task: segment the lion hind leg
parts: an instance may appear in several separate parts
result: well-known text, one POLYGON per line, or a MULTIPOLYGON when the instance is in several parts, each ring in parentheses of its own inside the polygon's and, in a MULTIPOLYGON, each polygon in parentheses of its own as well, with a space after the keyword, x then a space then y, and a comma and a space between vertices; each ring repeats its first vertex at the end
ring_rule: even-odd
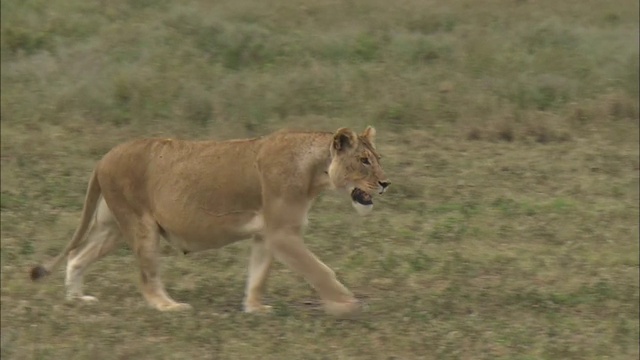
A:
POLYGON ((70 254, 67 266, 65 284, 67 291, 66 299, 79 299, 87 301, 97 301, 95 297, 83 294, 83 277, 87 268, 93 263, 112 252, 118 247, 121 234, 118 229, 108 228, 102 228, 96 224, 90 231, 87 245, 78 252, 70 254))
POLYGON ((161 311, 175 311, 192 309, 190 305, 185 303, 179 303, 173 300, 167 293, 160 277, 159 270, 159 226, 152 220, 146 221, 142 218, 137 221, 129 222, 130 226, 122 228, 130 234, 131 244, 134 253, 139 265, 140 270, 141 288, 142 293, 149 305, 161 311))
POLYGON ((86 270, 91 264, 112 252, 122 243, 120 242, 122 235, 114 218, 107 206, 103 198, 99 204, 96 214, 95 221, 92 223, 87 236, 86 245, 82 248, 69 253, 67 265, 65 282, 67 299, 79 299, 89 301, 96 301, 97 298, 83 294, 83 276, 86 270))

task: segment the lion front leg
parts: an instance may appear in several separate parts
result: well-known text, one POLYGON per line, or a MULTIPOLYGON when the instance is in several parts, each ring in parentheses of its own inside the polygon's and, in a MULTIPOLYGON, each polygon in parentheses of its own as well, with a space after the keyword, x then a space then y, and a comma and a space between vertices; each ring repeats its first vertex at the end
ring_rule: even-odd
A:
POLYGON ((301 234, 294 231, 280 230, 282 231, 273 231, 266 237, 267 245, 277 259, 295 271, 302 275, 311 286, 317 291, 323 302, 325 310, 329 314, 337 316, 344 316, 356 313, 360 311, 360 304, 346 287, 338 281, 333 270, 332 270, 315 256, 303 243, 301 234))
POLYGON ((260 236, 255 236, 253 240, 249 262, 247 283, 244 304, 244 310, 248 313, 263 313, 270 312, 273 307, 262 304, 262 299, 267 279, 273 258, 271 251, 267 248, 265 240, 260 236))

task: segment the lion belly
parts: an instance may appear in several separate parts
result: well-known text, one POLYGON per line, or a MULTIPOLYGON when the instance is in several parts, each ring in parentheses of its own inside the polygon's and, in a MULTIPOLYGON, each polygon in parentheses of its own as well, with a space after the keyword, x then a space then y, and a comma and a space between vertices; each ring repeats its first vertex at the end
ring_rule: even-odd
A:
POLYGON ((248 239, 261 233, 264 228, 264 220, 262 215, 258 212, 245 212, 241 213, 233 213, 217 216, 212 216, 207 214, 202 216, 192 216, 188 222, 184 222, 178 225, 170 223, 163 226, 163 220, 157 221, 163 230, 162 235, 174 246, 184 252, 193 252, 219 248, 234 242, 248 239))

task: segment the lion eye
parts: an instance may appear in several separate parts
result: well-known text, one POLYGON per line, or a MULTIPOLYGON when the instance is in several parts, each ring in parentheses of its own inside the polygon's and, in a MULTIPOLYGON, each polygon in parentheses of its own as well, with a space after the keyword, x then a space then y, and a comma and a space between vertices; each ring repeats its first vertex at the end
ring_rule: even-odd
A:
POLYGON ((364 157, 360 159, 362 163, 366 165, 370 165, 370 162, 368 158, 364 157))

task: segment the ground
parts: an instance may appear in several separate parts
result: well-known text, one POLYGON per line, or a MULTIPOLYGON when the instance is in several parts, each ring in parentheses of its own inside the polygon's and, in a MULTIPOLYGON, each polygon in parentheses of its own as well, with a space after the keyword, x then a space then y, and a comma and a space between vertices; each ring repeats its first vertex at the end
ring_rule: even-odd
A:
POLYGON ((47 1, 2 2, 1 145, 1 354, 3 359, 534 359, 635 359, 639 357, 639 268, 638 3, 634 1, 418 1, 371 1, 289 0, 273 3, 257 1, 47 1), (96 161, 116 143, 142 136, 225 139, 260 135, 285 127, 333 131, 342 125, 362 130, 366 124, 377 127, 379 147, 391 186, 368 217, 360 218, 343 195, 325 193, 312 209, 306 242, 368 306, 359 320, 335 320, 323 314, 313 290, 297 275, 277 263, 270 279, 267 300, 276 309, 272 315, 258 316, 241 313, 249 246, 245 241, 221 249, 184 256, 167 246, 163 248, 163 276, 170 294, 195 306, 193 312, 163 313, 148 308, 137 288, 138 274, 133 256, 127 247, 97 263, 87 274, 86 291, 100 299, 95 305, 64 302, 63 268, 37 285, 28 280, 29 267, 60 252, 78 223, 87 180, 96 161))

